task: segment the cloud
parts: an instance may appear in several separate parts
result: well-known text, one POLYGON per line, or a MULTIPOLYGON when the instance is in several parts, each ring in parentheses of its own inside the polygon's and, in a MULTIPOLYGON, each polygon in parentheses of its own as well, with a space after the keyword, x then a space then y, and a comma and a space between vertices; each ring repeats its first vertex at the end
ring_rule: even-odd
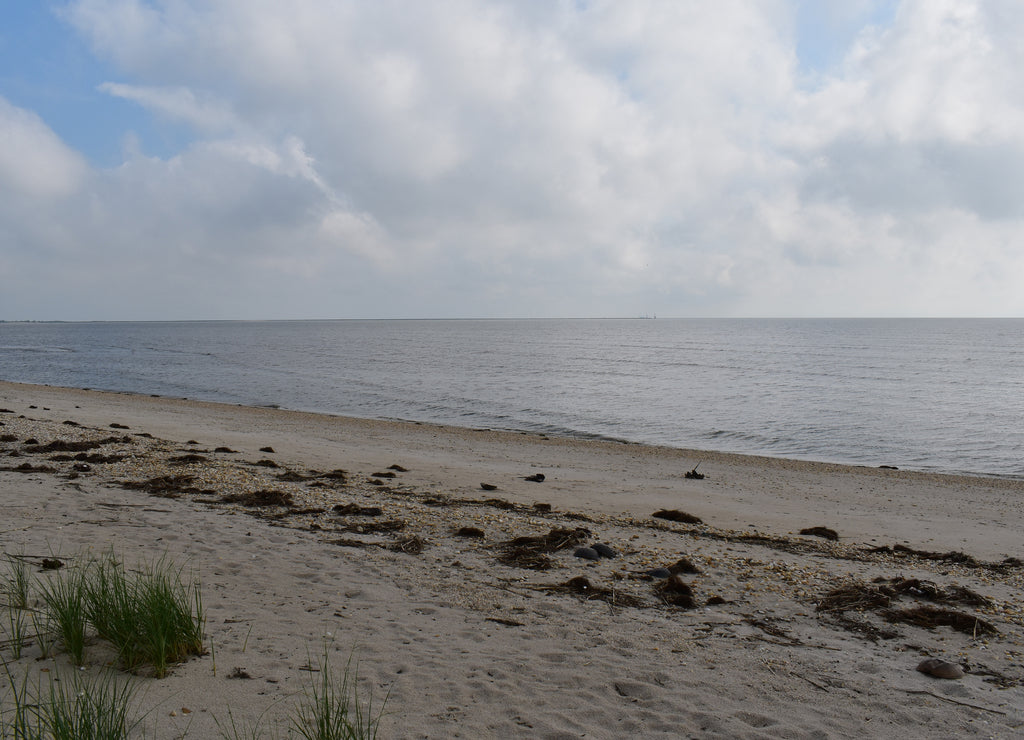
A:
POLYGON ((21 241, 82 256, 78 273, 100 285, 127 274, 190 296, 176 303, 146 295, 104 311, 180 316, 507 315, 739 315, 1020 314, 1024 305, 1013 286, 1023 264, 1014 247, 1024 219, 1024 89, 1019 82, 1024 11, 1011 1, 864 0, 824 16, 805 2, 483 2, 475 0, 333 2, 76 0, 61 15, 120 75, 99 88, 189 132, 187 145, 167 159, 146 156, 146 140, 114 170, 91 169, 31 112, 0 106, 0 121, 26 141, 13 164, 0 157, 0 183, 66 200, 43 219, 61 227, 21 241), (803 40, 816 16, 842 47, 811 49, 803 40), (105 279, 87 268, 113 255, 118 265, 105 279))
POLYGON ((9 198, 30 197, 44 199, 57 198, 71 194, 79 187, 86 172, 86 165, 83 158, 61 142, 39 117, 33 113, 16 107, 0 96, 0 193, 6 193, 9 198))
POLYGON ((214 134, 244 128, 243 124, 223 101, 213 100, 200 101, 193 91, 185 87, 169 88, 144 87, 107 82, 99 85, 99 90, 110 95, 135 102, 150 110, 188 124, 206 133, 214 134))

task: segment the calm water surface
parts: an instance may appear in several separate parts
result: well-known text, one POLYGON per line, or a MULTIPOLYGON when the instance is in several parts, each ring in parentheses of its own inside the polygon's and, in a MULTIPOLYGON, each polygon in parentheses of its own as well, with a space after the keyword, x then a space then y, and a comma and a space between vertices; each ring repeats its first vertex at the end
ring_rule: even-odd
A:
POLYGON ((166 395, 376 418, 391 418, 568 435, 603 437, 667 445, 871 465, 889 464, 912 469, 1024 477, 1024 320, 656 320, 359 321, 0 324, 0 378, 16 381, 166 395))

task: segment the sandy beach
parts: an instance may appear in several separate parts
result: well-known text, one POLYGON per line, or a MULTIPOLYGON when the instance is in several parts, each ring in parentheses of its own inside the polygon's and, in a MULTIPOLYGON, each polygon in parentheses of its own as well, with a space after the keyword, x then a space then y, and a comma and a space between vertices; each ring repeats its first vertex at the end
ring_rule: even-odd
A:
MULTIPOLYGON (((72 560, 113 549, 127 564, 165 555, 199 575, 206 612, 207 654, 177 665, 166 679, 139 677, 140 737, 221 737, 217 721, 261 722, 267 737, 286 736, 287 720, 328 639, 336 667, 357 660, 360 696, 385 703, 380 738, 644 738, 1019 737, 1024 730, 1024 481, 952 476, 341 417, 113 393, 0 383, 0 492, 3 552, 40 564, 42 557, 72 560), (916 670, 930 656, 963 666, 964 677, 944 681, 916 670), (56 441, 96 443, 83 460, 54 452, 56 441), (607 544, 617 556, 590 560, 575 556, 578 547, 607 544), (645 572, 674 565, 672 580, 645 572), (685 478, 695 465, 704 478, 685 478)), ((17 660, 3 648, 9 672, 33 681, 67 669, 66 655, 42 660, 31 645, 17 660)), ((103 669, 98 647, 88 672, 103 669)))

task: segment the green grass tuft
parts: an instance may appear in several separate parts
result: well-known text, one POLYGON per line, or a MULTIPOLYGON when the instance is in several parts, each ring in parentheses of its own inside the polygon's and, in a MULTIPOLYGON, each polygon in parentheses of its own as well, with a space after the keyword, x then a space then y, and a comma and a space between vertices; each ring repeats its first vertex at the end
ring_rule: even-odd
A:
POLYGON ((34 692, 28 688, 27 674, 19 683, 7 669, 7 676, 14 708, 0 719, 0 736, 24 740, 120 740, 127 737, 142 719, 130 717, 130 709, 136 689, 132 684, 107 669, 96 675, 81 674, 78 670, 70 671, 61 679, 51 676, 46 687, 37 686, 34 692))
POLYGON ((6 558, 10 567, 10 572, 3 577, 3 590, 8 594, 8 605, 13 608, 24 609, 28 607, 30 593, 32 581, 32 575, 27 562, 22 557, 6 554, 6 558))
POLYGON ((42 583, 43 599, 54 626, 63 643, 64 648, 76 665, 82 665, 84 661, 87 622, 86 601, 86 566, 75 564, 60 575, 42 583))
POLYGON ((125 668, 135 671, 144 665, 151 665, 157 677, 165 677, 170 665, 203 652, 203 635, 204 613, 199 585, 196 581, 183 582, 181 568, 162 558, 143 567, 139 573, 130 575, 112 555, 93 564, 86 589, 89 619, 99 635, 114 645, 125 668))
POLYGON ((376 738, 383 709, 383 704, 375 716, 372 705, 372 692, 365 709, 359 700, 357 666, 353 666, 351 656, 341 675, 336 674, 330 664, 330 642, 324 644, 319 673, 313 675, 292 718, 292 727, 300 736, 309 740, 371 740, 376 738))

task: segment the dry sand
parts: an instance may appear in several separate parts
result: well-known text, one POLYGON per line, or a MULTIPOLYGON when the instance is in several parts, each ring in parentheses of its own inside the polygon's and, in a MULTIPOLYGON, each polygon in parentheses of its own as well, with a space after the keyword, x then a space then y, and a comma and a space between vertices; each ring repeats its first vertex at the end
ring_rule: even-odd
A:
MULTIPOLYGON (((0 491, 3 551, 39 564, 44 556, 70 560, 114 549, 129 565, 167 555, 200 575, 205 606, 208 653, 176 667, 167 679, 138 678, 145 737, 220 737, 215 718, 250 727, 261 717, 266 736, 285 736, 287 722, 328 638, 336 667, 356 656, 361 697, 386 702, 380 738, 852 737, 1018 737, 1024 730, 1024 654, 1022 482, 895 471, 404 423, 393 423, 139 396, 0 383, 0 491), (593 562, 574 557, 574 546, 546 554, 548 570, 530 568, 526 558, 502 564, 503 541, 580 528, 580 543, 607 542, 620 556, 593 562), (681 575, 693 591, 694 607, 676 606, 643 571, 687 557, 700 572, 681 575), (921 607, 958 611, 968 631, 890 621, 896 613, 921 607), (42 448, 54 441, 104 441, 89 460, 60 460, 42 448), (191 492, 146 493, 121 486, 166 475, 190 476, 191 492), (914 669, 928 655, 963 664, 968 673, 958 681, 933 678, 914 669), (830 592, 854 583, 862 605, 818 609, 830 592), (225 503, 223 498, 263 491, 290 496, 288 505, 225 503), (681 510, 703 521, 692 525, 651 517, 661 509, 681 510), (838 542, 798 533, 816 525, 837 531, 838 542), (338 513, 336 505, 380 508, 380 515, 338 513), (955 600, 956 586, 987 599, 980 605, 955 600), (483 530, 483 538, 456 536, 465 526, 483 530), (683 473, 698 464, 705 480, 685 479, 683 473), (321 474, 347 470, 344 482, 321 474), (873 592, 888 604, 866 605, 873 592)), ((34 644, 16 661, 5 633, 0 652, 13 675, 45 680, 68 669, 66 655, 40 661, 34 644)), ((89 646, 87 671, 102 671, 103 645, 89 646)))

